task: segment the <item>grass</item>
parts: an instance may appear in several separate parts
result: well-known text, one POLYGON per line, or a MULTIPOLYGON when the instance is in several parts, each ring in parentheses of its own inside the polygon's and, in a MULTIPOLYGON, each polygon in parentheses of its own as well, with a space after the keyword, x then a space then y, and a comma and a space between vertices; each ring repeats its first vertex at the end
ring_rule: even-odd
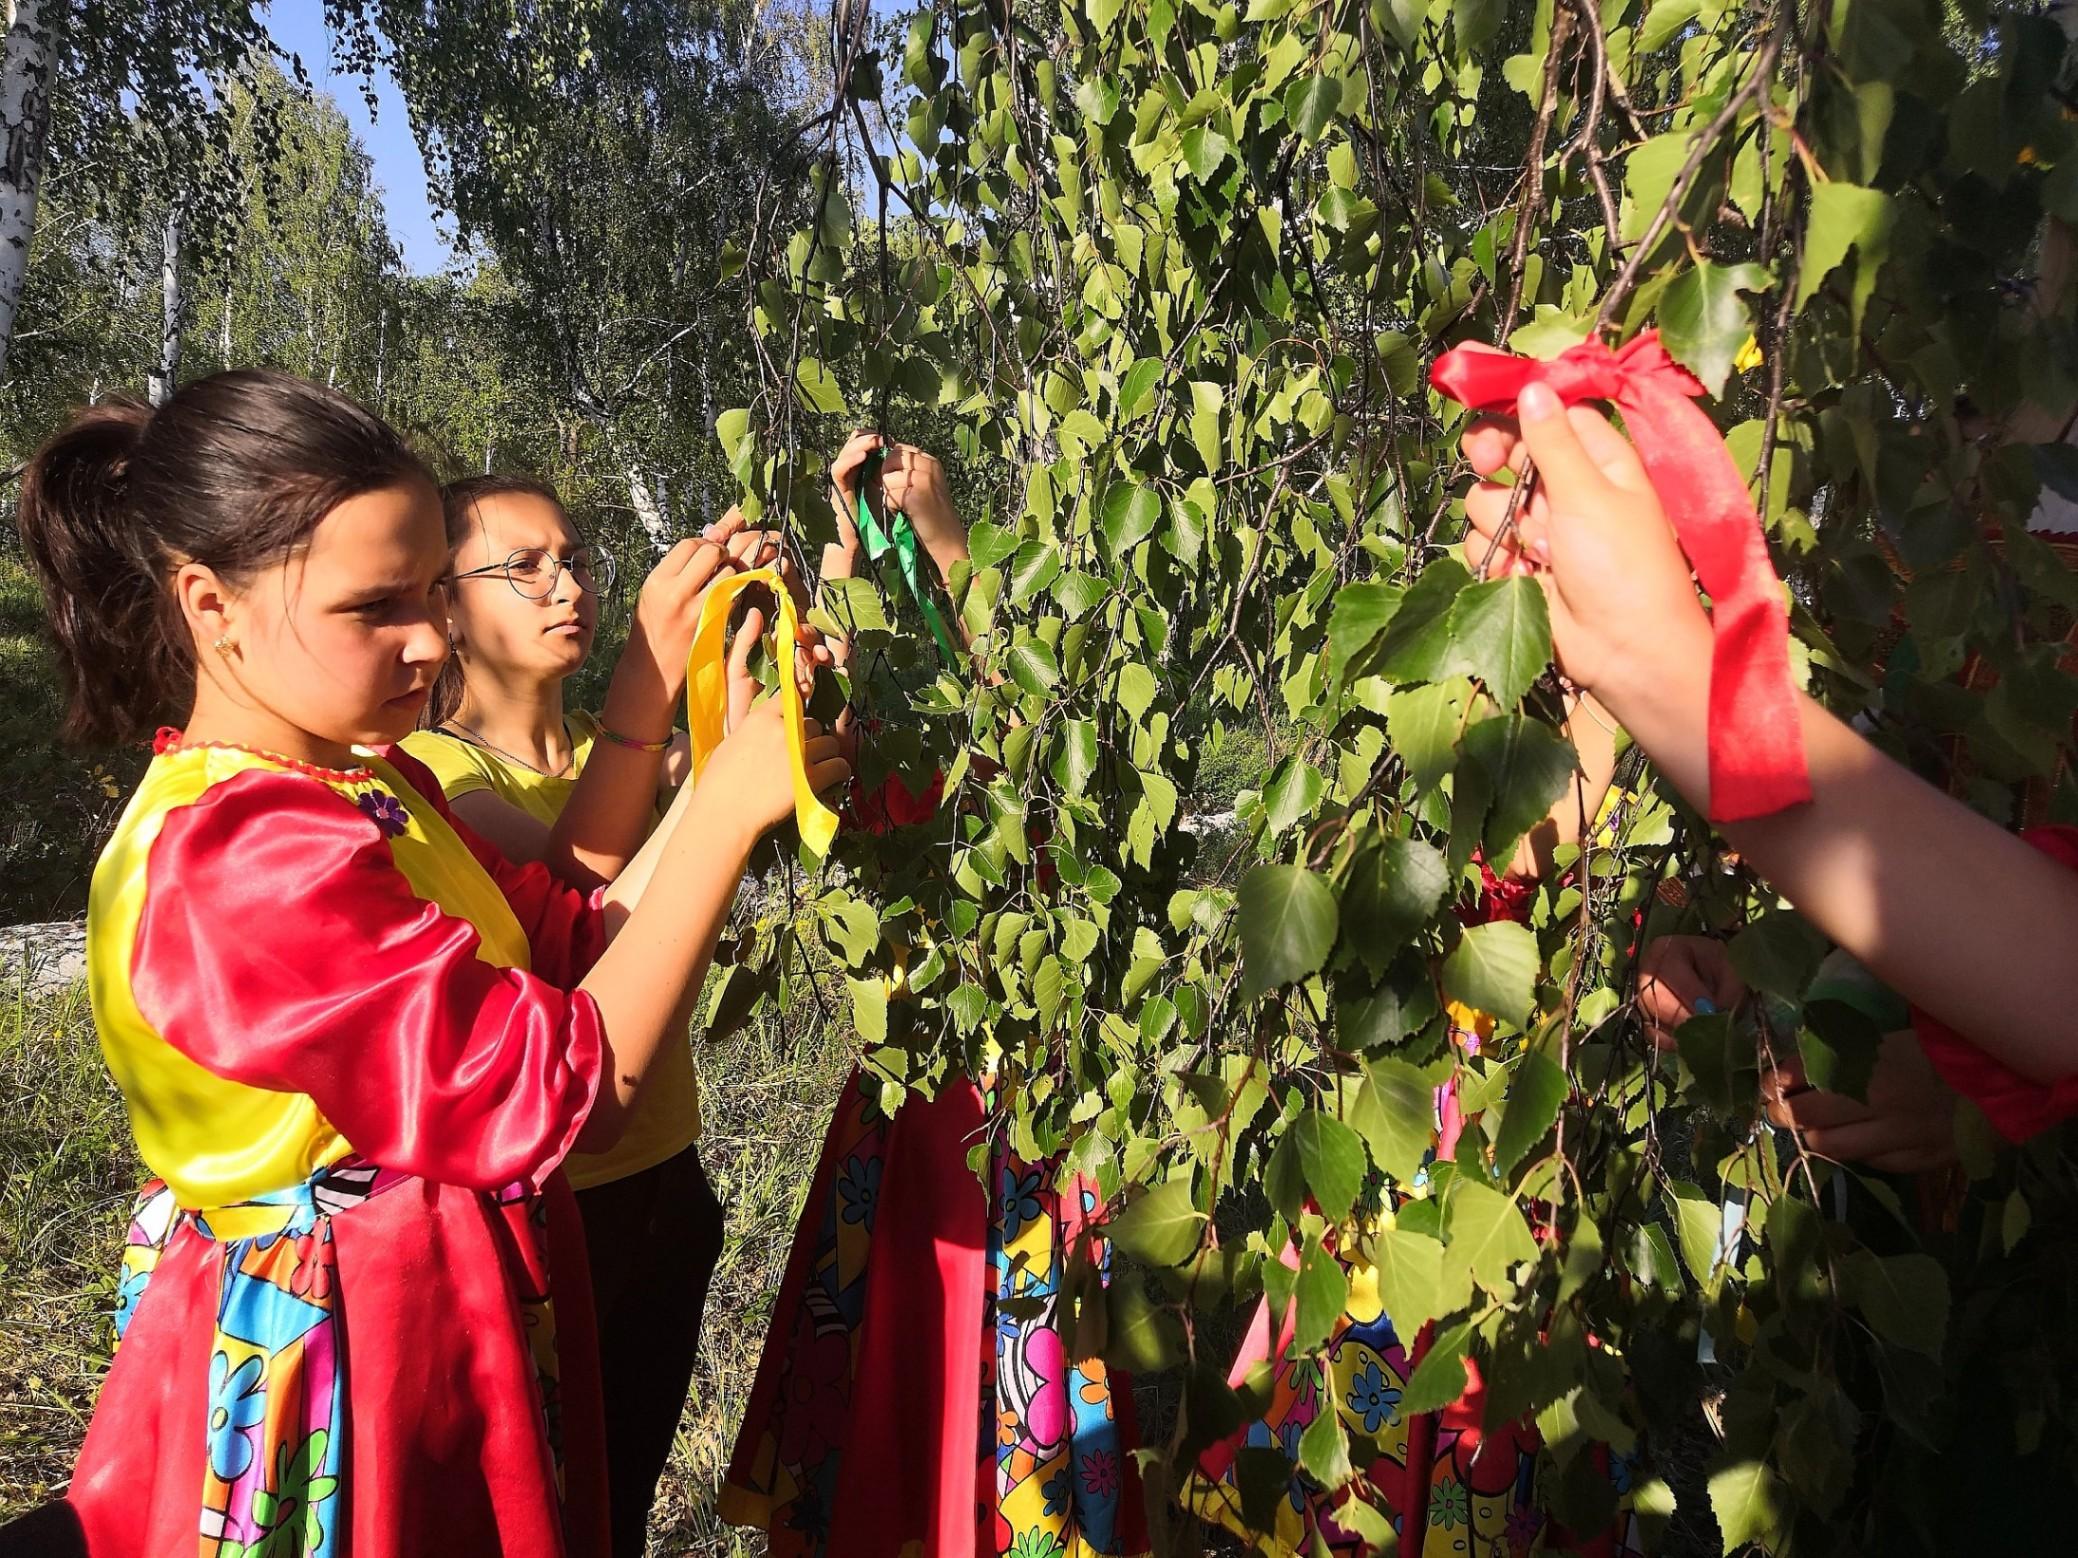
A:
POLYGON ((31 997, 20 978, 10 975, 0 989, 0 1517, 43 1500, 64 1487, 108 1356, 115 1273, 128 1206, 139 1176, 122 1106, 100 1060, 83 987, 41 998, 31 997))
POLYGON ((727 1210, 724 1249, 707 1306, 701 1353, 688 1406, 652 1517, 652 1552, 671 1554, 763 1553, 763 1537, 722 1525, 713 1505, 752 1383, 772 1308, 823 1134, 854 1056, 848 1042, 830 1043, 770 1020, 752 1022, 737 1036, 702 1052, 703 1162, 727 1210))
MULTIPOLYGON (((0 986, 0 1521, 63 1492, 107 1361, 115 1273, 127 1212, 140 1172, 118 1095, 102 1064, 83 988, 36 997, 12 974, 0 986)), ((733 1555, 763 1553, 763 1538, 721 1525, 713 1503, 748 1393, 814 1155, 852 1055, 846 1045, 815 1046, 766 1021, 701 1054, 706 1167, 728 1210, 727 1240, 709 1301, 702 1357, 652 1522, 653 1553, 733 1555)))

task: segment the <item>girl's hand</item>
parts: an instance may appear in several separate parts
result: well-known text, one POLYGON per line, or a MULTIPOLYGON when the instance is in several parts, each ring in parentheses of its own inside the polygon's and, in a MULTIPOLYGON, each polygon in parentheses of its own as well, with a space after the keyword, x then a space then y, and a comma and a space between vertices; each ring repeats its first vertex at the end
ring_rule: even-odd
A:
POLYGON ((635 609, 632 637, 646 644, 664 680, 666 694, 673 701, 682 693, 687 658, 705 599, 714 586, 731 574, 772 564, 779 556, 779 540, 770 532, 748 529, 741 511, 733 506, 721 519, 706 527, 700 536, 678 542, 663 556, 644 581, 635 609))
POLYGON ((1556 657, 1568 678, 1597 692, 1623 717, 1623 693, 1660 675, 1672 656, 1692 656, 1706 668, 1711 654, 1708 622, 1696 594, 1689 568, 1636 452, 1600 413, 1566 408, 1549 388, 1532 384, 1520 396, 1518 420, 1484 418, 1474 423, 1460 444, 1466 458, 1483 478, 1505 469, 1520 473, 1527 455, 1536 465, 1537 482, 1512 534, 1502 534, 1513 488, 1485 480, 1467 495, 1466 561, 1476 574, 1534 576, 1548 595, 1556 657))
POLYGON ((943 465, 935 456, 907 444, 890 446, 882 468, 882 485, 886 507, 907 514, 920 542, 931 557, 941 579, 949 575, 952 564, 968 556, 967 531, 953 507, 943 465))
POLYGON ((781 548, 777 534, 771 531, 746 529, 745 520, 738 509, 733 505, 720 522, 710 527, 706 534, 726 547, 731 566, 738 571, 749 571, 774 564, 780 560, 781 548))
MULTIPOLYGON (((664 555, 643 582, 634 611, 630 645, 646 649, 669 705, 683 692, 686 664, 702 603, 713 585, 736 567, 727 540, 705 536, 679 541, 664 555)), ((733 516, 740 529, 741 516, 733 516)))
MULTIPOLYGON (((725 684, 728 694, 724 731, 734 730, 764 690, 751 667, 751 660, 766 630, 767 616, 764 608, 750 605, 736 631, 725 667, 725 684)), ((837 664, 836 656, 821 632, 805 622, 799 622, 792 669, 797 689, 804 701, 813 696, 816 673, 823 667, 837 664)))
MULTIPOLYGON (((855 521, 863 468, 874 453, 884 447, 884 439, 877 431, 861 430, 854 433, 837 455, 830 468, 833 507, 837 524, 838 541, 835 548, 847 555, 854 567, 843 569, 845 575, 853 572, 862 545, 855 521)), ((827 564, 822 572, 829 576, 833 571, 827 564)))
MULTIPOLYGON (((749 831, 747 842, 753 842, 794 812, 793 763, 786 731, 783 700, 773 695, 755 703, 721 743, 708 770, 708 782, 717 784, 749 831)), ((825 730, 817 720, 803 716, 804 763, 811 788, 820 794, 847 781, 852 773, 838 736, 825 730)))
POLYGON ((1946 1168, 1957 1161, 1954 1127, 1956 1095, 1939 1079, 1912 1031, 1885 1034, 1867 1089, 1867 1103, 1809 1087, 1801 1062, 1789 1060, 1761 1080, 1769 1119, 1776 1125, 1797 1132, 1806 1150, 1834 1161, 1858 1163, 1885 1173, 1915 1173, 1946 1168))
POLYGON ((792 556, 781 552, 776 555, 772 565, 776 568, 782 582, 794 602, 798 619, 805 625, 805 619, 813 607, 799 570, 792 556))
POLYGON ((1668 935, 1648 943, 1641 958, 1638 1001, 1649 1034, 1660 1048, 1673 1049, 1675 1030, 1692 1017, 1714 1011, 1732 1011, 1745 997, 1746 989, 1732 967, 1725 943, 1713 939, 1690 935, 1668 935))
POLYGON ((761 608, 753 606, 747 609, 732 641, 725 669, 725 683, 728 695, 724 729, 726 733, 734 732, 747 718, 762 689, 749 663, 763 635, 765 616, 761 608))
POLYGON ((816 676, 820 669, 840 664, 840 647, 832 642, 818 629, 802 619, 798 629, 795 660, 796 681, 804 701, 813 696, 816 676))

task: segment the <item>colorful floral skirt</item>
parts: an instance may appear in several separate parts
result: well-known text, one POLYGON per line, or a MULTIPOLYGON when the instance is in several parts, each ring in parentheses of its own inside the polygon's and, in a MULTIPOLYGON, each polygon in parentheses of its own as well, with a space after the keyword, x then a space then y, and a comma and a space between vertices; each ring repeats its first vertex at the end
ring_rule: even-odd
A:
MULTIPOLYGON (((1469 1384, 1460 1399, 1441 1412, 1411 1417, 1398 1411, 1406 1383, 1426 1345, 1424 1337, 1402 1337, 1380 1301, 1376 1267, 1345 1260, 1350 1299, 1319 1357, 1293 1358, 1290 1317, 1273 1337, 1269 1305, 1259 1306, 1228 1378, 1237 1388, 1265 1361, 1272 1365, 1271 1398, 1263 1415, 1235 1437, 1205 1452, 1185 1490, 1186 1504, 1277 1558, 1357 1558, 1369 1550, 1363 1538, 1336 1519, 1336 1511, 1359 1497, 1392 1523, 1403 1558, 1516 1558, 1539 1552, 1570 1552, 1586 1558, 1636 1558, 1642 1551, 1633 1518, 1624 1512, 1611 1530, 1575 1537, 1546 1519, 1536 1495, 1541 1440, 1529 1421, 1483 1430, 1484 1393, 1475 1361, 1464 1360, 1469 1384), (1297 1466, 1299 1439, 1329 1406, 1340 1414, 1346 1436, 1370 1440, 1378 1451, 1356 1480, 1333 1494, 1316 1484, 1297 1466), (1244 1518, 1238 1467, 1246 1449, 1277 1449, 1293 1468, 1266 1535, 1244 1518)), ((1468 1122, 1452 1087, 1436 1090, 1436 1154, 1449 1158, 1468 1122)), ((1452 1003, 1449 1009, 1452 1043, 1475 1055, 1495 1031, 1493 1018, 1452 1003)), ((1635 1465, 1602 1456, 1623 1506, 1635 1465)))
POLYGON ((965 1082, 885 1117, 854 1075, 834 1117, 796 1237, 720 1505, 725 1520, 767 1530, 774 1558, 1060 1558, 1144 1553, 1148 1545, 1135 1464, 1130 1385, 1094 1359, 1078 1360, 1063 1327, 1062 1291, 1077 1255, 1102 1267, 1108 1252, 1087 1228, 1096 1193, 1084 1184, 1058 1192, 1054 1164, 1028 1164, 994 1143, 986 1191, 967 1163, 988 1122, 979 1091, 965 1082))
POLYGON ((209 1213, 180 1208, 163 1182, 146 1183, 130 1220, 115 1318, 119 1345, 68 1496, 93 1552, 171 1558, 385 1558, 406 1553, 497 1551, 549 1558, 606 1551, 602 1437, 581 1236, 561 1177, 545 1193, 486 1196, 349 1160, 320 1170, 306 1183, 209 1213), (550 1273, 572 1294, 561 1303, 565 1345, 559 1349, 550 1273))
MULTIPOLYGON (((1368 1544, 1335 1515, 1357 1497, 1390 1520, 1407 1558, 1518 1558, 1534 1552, 1576 1553, 1585 1558, 1634 1558, 1642 1551, 1631 1517, 1623 1514, 1614 1528, 1582 1539, 1550 1523, 1537 1502, 1540 1438, 1527 1421, 1489 1432, 1482 1429, 1484 1394, 1475 1363, 1467 1359, 1468 1390, 1443 1412, 1410 1418, 1397 1410, 1418 1350, 1400 1336, 1379 1300, 1375 1267, 1350 1266, 1350 1302, 1319 1358, 1293 1359, 1288 1332, 1272 1344, 1268 1309, 1259 1309, 1229 1378, 1237 1387, 1264 1360, 1274 1360, 1271 1404, 1242 1434, 1204 1453, 1186 1500, 1201 1515, 1253 1541, 1260 1551, 1282 1558, 1365 1554, 1368 1544), (1371 1440, 1378 1450, 1358 1481, 1333 1494, 1316 1485, 1296 1466, 1300 1436, 1328 1405, 1340 1414, 1346 1434, 1371 1440), (1278 1449, 1294 1467, 1267 1534, 1251 1530, 1243 1516, 1238 1468, 1243 1449, 1278 1449), (1409 1540, 1410 1517, 1420 1536, 1409 1540)), ((1626 1491, 1633 1464, 1618 1459, 1607 1466, 1620 1494, 1626 1491)))

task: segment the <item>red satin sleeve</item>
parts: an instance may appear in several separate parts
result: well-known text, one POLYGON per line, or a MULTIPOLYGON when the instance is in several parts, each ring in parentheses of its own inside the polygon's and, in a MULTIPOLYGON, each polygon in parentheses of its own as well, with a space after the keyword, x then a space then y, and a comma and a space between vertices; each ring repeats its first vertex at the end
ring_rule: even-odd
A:
POLYGON ((574 987, 592 968, 609 938, 602 910, 603 888, 588 895, 569 886, 540 862, 514 863, 452 812, 436 775, 401 747, 385 749, 383 756, 428 802, 438 809, 500 889, 529 939, 534 973, 566 989, 574 987))
POLYGON ((341 795, 303 776, 253 769, 212 786, 196 803, 169 813, 150 853, 146 899, 133 952, 132 987, 140 1012, 166 1042, 219 1076, 256 1087, 307 1094, 361 1154, 386 1167, 478 1190, 544 1182, 569 1152, 596 1099, 604 1069, 604 1028, 595 1002, 534 974, 482 962, 475 926, 414 895, 375 823, 341 795))
MULTIPOLYGON (((2049 1085, 2033 1081, 1978 1048, 1967 1038, 1916 1008, 1913 1013, 1915 1030, 1930 1061, 1950 1088, 1974 1101, 2006 1139, 2020 1142, 2046 1131, 2078 1112, 2078 1070, 2049 1085)), ((2054 826, 2029 830, 2022 838, 2066 866, 2078 871, 2078 828, 2054 826)))

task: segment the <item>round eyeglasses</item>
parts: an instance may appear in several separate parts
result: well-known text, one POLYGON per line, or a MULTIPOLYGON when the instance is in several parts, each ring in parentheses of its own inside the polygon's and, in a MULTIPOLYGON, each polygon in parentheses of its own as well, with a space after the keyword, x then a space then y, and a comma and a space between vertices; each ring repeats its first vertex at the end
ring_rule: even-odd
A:
POLYGON ((523 548, 515 550, 504 561, 450 576, 452 582, 479 577, 502 576, 523 599, 538 601, 548 598, 556 589, 561 575, 566 569, 579 589, 600 597, 610 594, 616 577, 612 555, 586 547, 567 558, 559 558, 545 548, 523 548))

